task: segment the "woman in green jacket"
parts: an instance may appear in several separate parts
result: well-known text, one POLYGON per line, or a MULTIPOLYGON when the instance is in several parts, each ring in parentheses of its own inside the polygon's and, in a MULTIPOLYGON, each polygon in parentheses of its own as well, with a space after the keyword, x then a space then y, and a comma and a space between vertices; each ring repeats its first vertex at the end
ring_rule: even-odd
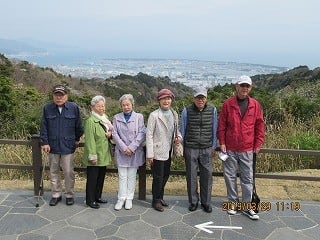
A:
POLYGON ((99 203, 107 203, 107 200, 101 198, 104 182, 106 171, 106 167, 110 162, 112 158, 109 147, 108 141, 112 136, 112 125, 105 114, 105 98, 99 95, 92 98, 91 103, 91 112, 90 116, 86 119, 84 127, 85 141, 84 159, 84 163, 87 167, 86 199, 86 204, 92 208, 96 209, 100 207, 99 203))

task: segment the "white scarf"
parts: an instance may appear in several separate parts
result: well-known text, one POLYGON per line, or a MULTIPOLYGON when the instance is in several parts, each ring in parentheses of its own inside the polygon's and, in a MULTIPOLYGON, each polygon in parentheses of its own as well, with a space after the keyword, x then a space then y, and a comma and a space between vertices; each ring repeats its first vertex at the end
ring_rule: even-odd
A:
POLYGON ((102 121, 102 122, 106 128, 106 131, 112 131, 113 127, 112 124, 105 114, 101 115, 97 114, 96 112, 92 111, 91 114, 97 118, 102 121))

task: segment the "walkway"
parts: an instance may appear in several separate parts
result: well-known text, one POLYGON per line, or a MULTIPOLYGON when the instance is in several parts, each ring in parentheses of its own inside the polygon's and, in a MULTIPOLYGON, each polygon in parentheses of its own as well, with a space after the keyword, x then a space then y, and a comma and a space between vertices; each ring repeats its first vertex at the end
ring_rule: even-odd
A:
MULTIPOLYGON (((232 240, 249 239, 288 240, 319 239, 320 233, 320 202, 299 202, 301 209, 297 211, 290 209, 290 201, 270 200, 271 210, 260 213, 260 220, 254 221, 241 214, 230 216, 222 209, 222 199, 213 198, 213 211, 210 215, 199 208, 196 212, 188 212, 187 196, 170 196, 166 200, 171 206, 162 213, 150 208, 150 196, 147 196, 147 201, 134 200, 133 210, 114 211, 113 207, 117 196, 108 196, 109 203, 97 210, 86 207, 83 193, 78 193, 74 206, 65 206, 65 199, 54 207, 47 205, 51 195, 47 192, 40 202, 40 207, 36 208, 35 204, 37 199, 33 197, 33 191, 20 191, 0 191, 0 240, 62 240, 131 239, 179 239, 184 240, 191 239, 195 240, 214 239, 232 240), (204 223, 208 223, 209 227, 203 230, 195 226, 204 223), (242 227, 242 229, 222 229, 222 227, 242 227), (219 226, 220 229, 216 229, 212 226, 219 226)), ((266 204, 270 201, 263 200, 266 204)))

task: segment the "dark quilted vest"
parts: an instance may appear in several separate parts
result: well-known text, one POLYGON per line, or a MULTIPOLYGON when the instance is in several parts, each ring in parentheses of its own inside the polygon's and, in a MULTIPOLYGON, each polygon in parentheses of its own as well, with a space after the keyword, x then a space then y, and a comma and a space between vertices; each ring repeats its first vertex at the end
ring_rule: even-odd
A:
POLYGON ((185 142, 185 146, 191 148, 207 148, 212 147, 212 142, 213 138, 212 133, 213 124, 212 117, 214 109, 212 106, 208 105, 200 112, 197 107, 193 104, 187 107, 187 118, 186 135, 184 140, 185 142))

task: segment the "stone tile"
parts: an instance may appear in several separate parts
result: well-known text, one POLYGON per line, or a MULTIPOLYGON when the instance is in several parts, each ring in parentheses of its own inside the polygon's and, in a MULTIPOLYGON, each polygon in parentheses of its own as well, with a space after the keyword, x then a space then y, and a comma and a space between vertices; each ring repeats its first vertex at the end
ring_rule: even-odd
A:
POLYGON ((161 227, 160 230, 161 235, 161 239, 168 239, 172 240, 177 239, 185 239, 183 240, 193 239, 193 238, 198 231, 197 229, 193 228, 186 224, 180 221, 178 222, 176 222, 167 226, 161 227))
POLYGON ((11 208, 7 206, 0 206, 0 219, 5 215, 11 210, 11 208))
POLYGON ((286 239, 295 240, 311 240, 314 238, 310 238, 303 234, 299 232, 293 230, 289 228, 280 228, 278 229, 274 229, 276 230, 265 239, 268 240, 288 240, 286 239))
POLYGON ((237 216, 237 218, 233 218, 232 221, 232 225, 235 226, 241 226, 243 230, 233 230, 241 234, 245 234, 249 237, 255 238, 264 239, 273 232, 276 228, 277 227, 265 221, 261 218, 258 220, 253 220, 242 214, 237 216))
POLYGON ((77 214, 87 208, 87 207, 83 205, 75 204, 71 206, 66 206, 65 202, 60 202, 55 206, 50 206, 47 204, 42 207, 41 208, 37 213, 39 215, 51 221, 55 221, 64 220, 69 218, 77 214))
POLYGON ((26 234, 19 236, 18 240, 49 240, 49 237, 47 236, 45 236, 33 233, 28 233, 30 234, 26 234))
POLYGON ((161 239, 159 228, 155 227, 152 226, 143 221, 139 220, 122 225, 119 230, 119 231, 114 235, 123 239, 129 240, 146 239, 146 240, 151 239, 161 239))
POLYGON ((76 240, 95 240, 96 238, 95 233, 94 235, 93 231, 75 227, 65 227, 52 235, 52 239, 51 237, 50 240, 76 240))
POLYGON ((262 238, 255 237, 251 237, 244 234, 243 233, 232 230, 223 230, 221 239, 226 240, 249 240, 260 239, 262 238))
POLYGON ((136 215, 132 216, 126 216, 116 217, 116 219, 111 223, 116 226, 120 226, 129 222, 133 221, 140 220, 140 215, 136 215))
POLYGON ((38 210, 37 208, 33 207, 29 208, 31 207, 15 207, 11 209, 9 213, 14 213, 18 214, 19 213, 23 213, 21 214, 26 213, 35 214, 38 210))
POLYGON ((18 236, 19 235, 13 234, 15 235, 1 235, 1 240, 16 240, 18 236))
POLYGON ((108 236, 110 236, 114 234, 119 230, 119 226, 113 225, 114 224, 110 224, 108 225, 103 227, 95 230, 95 233, 98 238, 102 238, 108 236))
POLYGON ((318 225, 315 227, 304 230, 303 230, 300 232, 307 236, 311 237, 313 239, 319 239, 320 233, 320 226, 318 225))
POLYGON ((37 230, 37 233, 42 235, 49 236, 67 226, 68 226, 67 222, 63 220, 61 220, 59 221, 50 223, 37 230))
POLYGON ((7 215, 3 217, 0 221, 0 235, 20 234, 29 232, 29 231, 37 229, 47 224, 48 224, 49 221, 45 219, 35 215, 21 214, 7 214, 7 215))
POLYGON ((142 213, 141 219, 151 225, 158 227, 164 226, 175 222, 178 221, 182 220, 182 215, 174 211, 167 209, 166 209, 162 212, 157 211, 153 209, 148 209, 143 215, 142 213))
POLYGON ((94 209, 88 208, 71 217, 66 221, 71 225, 88 229, 96 229, 100 228, 109 224, 115 220, 115 216, 113 214, 112 215, 108 209, 94 209))
POLYGON ((295 230, 301 230, 309 228, 314 227, 318 224, 314 222, 309 219, 308 219, 304 217, 280 217, 281 220, 289 227, 295 230))

